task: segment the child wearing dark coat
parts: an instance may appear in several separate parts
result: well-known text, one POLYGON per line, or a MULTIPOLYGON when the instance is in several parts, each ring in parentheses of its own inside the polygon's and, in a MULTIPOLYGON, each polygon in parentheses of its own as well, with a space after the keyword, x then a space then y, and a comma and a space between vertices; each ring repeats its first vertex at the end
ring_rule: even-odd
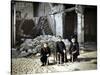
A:
POLYGON ((51 52, 49 46, 48 48, 47 43, 44 43, 43 46, 43 48, 41 48, 41 56, 40 61, 41 59, 42 65, 40 66, 45 66, 47 62, 48 57, 49 57, 51 52))
POLYGON ((59 64, 62 63, 69 61, 67 59, 66 47, 64 43, 61 38, 60 36, 58 40, 56 43, 56 49, 57 47, 56 51, 58 55, 58 60, 59 64), (60 57, 61 57, 61 58, 60 59, 60 57))
POLYGON ((72 38, 71 40, 71 44, 69 50, 70 57, 70 61, 73 62, 77 60, 79 53, 79 45, 75 38, 72 38))

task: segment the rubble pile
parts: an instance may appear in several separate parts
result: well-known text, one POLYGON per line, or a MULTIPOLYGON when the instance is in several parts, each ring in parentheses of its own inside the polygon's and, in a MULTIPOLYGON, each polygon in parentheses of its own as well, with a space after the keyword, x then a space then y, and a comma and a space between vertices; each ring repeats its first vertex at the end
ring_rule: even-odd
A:
MULTIPOLYGON (((24 41, 25 42, 21 44, 20 49, 21 52, 23 53, 27 52, 25 53, 35 53, 33 54, 39 53, 43 43, 45 42, 49 44, 48 45, 53 53, 54 51, 55 53, 56 47, 56 43, 58 39, 59 38, 51 35, 41 35, 39 36, 35 37, 37 38, 31 39, 27 39, 24 41)), ((64 42, 65 43, 67 50, 70 44, 70 42, 66 39, 61 40, 64 41, 64 42)))

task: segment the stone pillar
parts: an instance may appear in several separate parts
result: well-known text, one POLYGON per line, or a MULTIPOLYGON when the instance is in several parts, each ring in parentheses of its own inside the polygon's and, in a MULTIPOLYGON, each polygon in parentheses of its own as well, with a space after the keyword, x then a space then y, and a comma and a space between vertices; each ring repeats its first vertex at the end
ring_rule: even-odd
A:
POLYGON ((83 25, 82 22, 82 14, 78 13, 77 14, 77 31, 78 37, 78 41, 80 44, 85 41, 83 39, 85 38, 83 38, 82 25, 83 25))
POLYGON ((78 38, 77 39, 79 43, 79 44, 82 48, 84 45, 84 17, 83 13, 82 6, 80 6, 76 9, 79 11, 75 13, 77 13, 77 36, 78 38))
POLYGON ((51 4, 49 4, 51 8, 51 13, 53 14, 54 20, 54 33, 57 37, 58 35, 62 37, 63 37, 63 13, 60 11, 64 10, 64 6, 61 4, 56 5, 54 6, 51 4))
POLYGON ((63 15, 62 13, 57 13, 59 14, 55 14, 55 18, 56 26, 56 36, 61 35, 59 36, 63 37, 63 17, 62 19, 63 15))
POLYGON ((82 44, 84 47, 84 15, 83 14, 81 15, 82 21, 82 29, 81 27, 82 31, 82 35, 80 36, 82 36, 81 41, 82 39, 82 44))
POLYGON ((55 15, 53 15, 54 20, 53 18, 54 22, 54 35, 56 35, 56 24, 55 15))

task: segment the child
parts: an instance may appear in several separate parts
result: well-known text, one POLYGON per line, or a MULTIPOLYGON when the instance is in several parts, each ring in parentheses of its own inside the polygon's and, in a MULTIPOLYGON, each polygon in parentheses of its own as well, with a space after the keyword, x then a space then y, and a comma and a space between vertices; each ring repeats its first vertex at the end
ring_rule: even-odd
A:
POLYGON ((59 38, 57 42, 56 43, 57 52, 58 56, 58 61, 60 65, 60 63, 63 64, 63 63, 68 61, 67 58, 66 47, 60 36, 59 37, 59 38), (60 59, 60 57, 61 57, 61 58, 60 59))
POLYGON ((70 57, 70 61, 72 62, 76 61, 79 54, 79 45, 76 39, 76 38, 73 37, 71 40, 71 43, 69 51, 70 57))
POLYGON ((42 65, 40 66, 45 66, 47 62, 47 58, 49 57, 51 52, 49 47, 48 47, 47 43, 44 43, 43 46, 43 48, 41 48, 41 56, 40 61, 41 59, 42 65))

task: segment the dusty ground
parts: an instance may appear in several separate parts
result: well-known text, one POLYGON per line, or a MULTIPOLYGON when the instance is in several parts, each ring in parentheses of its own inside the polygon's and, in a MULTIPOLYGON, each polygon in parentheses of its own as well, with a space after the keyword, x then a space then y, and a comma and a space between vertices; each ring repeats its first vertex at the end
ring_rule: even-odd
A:
POLYGON ((41 63, 39 58, 41 57, 34 57, 32 56, 27 58, 25 57, 21 58, 23 57, 19 58, 12 58, 12 75, 16 75, 27 74, 42 73, 54 72, 58 72, 71 71, 87 70, 93 70, 97 69, 97 60, 96 62, 97 58, 97 51, 92 51, 94 50, 90 51, 81 51, 81 53, 79 57, 77 62, 73 62, 73 63, 70 62, 62 64, 53 64, 46 66, 41 66, 41 63))

